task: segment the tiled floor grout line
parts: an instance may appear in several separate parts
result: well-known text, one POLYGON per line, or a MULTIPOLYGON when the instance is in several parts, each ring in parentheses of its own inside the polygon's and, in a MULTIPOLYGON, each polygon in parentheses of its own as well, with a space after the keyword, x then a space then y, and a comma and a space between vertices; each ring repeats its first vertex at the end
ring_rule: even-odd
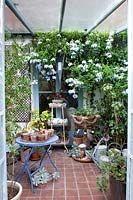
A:
POLYGON ((64 194, 65 200, 66 200, 66 169, 65 171, 66 167, 65 169, 65 163, 64 166, 64 194))
MULTIPOLYGON (((55 180, 53 180, 53 184, 52 193, 52 200, 54 200, 54 194, 55 186, 54 188, 55 182, 55 180)), ((54 163, 56 167, 56 154, 54 157, 54 163)), ((53 153, 53 152, 52 151, 52 153, 53 153)))
POLYGON ((74 169, 73 163, 72 162, 72 167, 73 171, 76 184, 77 193, 78 195, 78 199, 76 200, 80 200, 80 198, 78 186, 76 176, 74 169))
POLYGON ((91 195, 92 199, 93 200, 93 195, 90 187, 89 184, 86 174, 84 170, 85 170, 82 164, 82 169, 87 183, 88 187, 89 190, 91 195))

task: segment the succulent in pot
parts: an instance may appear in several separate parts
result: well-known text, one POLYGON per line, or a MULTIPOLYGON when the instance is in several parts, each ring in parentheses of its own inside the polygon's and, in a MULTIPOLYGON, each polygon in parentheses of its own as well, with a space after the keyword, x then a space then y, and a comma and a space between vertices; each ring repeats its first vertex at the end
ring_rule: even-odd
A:
POLYGON ((84 131, 83 129, 79 129, 75 131, 73 135, 73 144, 77 145, 78 147, 78 145, 83 143, 83 139, 84 131))

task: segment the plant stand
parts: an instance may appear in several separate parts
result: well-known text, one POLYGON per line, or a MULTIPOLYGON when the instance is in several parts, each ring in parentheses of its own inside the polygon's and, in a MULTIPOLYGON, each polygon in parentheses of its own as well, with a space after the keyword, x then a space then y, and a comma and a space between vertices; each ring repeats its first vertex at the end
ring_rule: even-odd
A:
POLYGON ((30 180, 32 192, 34 193, 34 187, 33 178, 37 172, 38 173, 41 170, 46 166, 49 164, 51 164, 55 171, 57 175, 59 174, 58 170, 53 161, 50 155, 49 151, 49 147, 50 145, 55 143, 58 139, 58 136, 54 135, 54 136, 48 139, 47 141, 43 142, 27 142, 23 141, 21 137, 20 137, 16 139, 16 143, 20 145, 20 150, 21 148, 22 155, 24 159, 24 164, 21 170, 19 175, 18 175, 17 179, 18 183, 22 177, 23 176, 25 171, 27 171, 30 180), (29 166, 29 161, 31 156, 34 151, 35 146, 36 147, 44 147, 44 152, 42 156, 39 161, 34 161, 34 163, 33 164, 29 166), (30 150, 28 158, 26 156, 24 151, 24 147, 30 147, 30 150), (38 168, 34 171, 32 173, 32 168, 33 170, 34 166, 37 166, 37 162, 39 164, 38 168))
POLYGON ((66 126, 68 125, 68 121, 65 117, 64 119, 64 110, 66 107, 66 103, 61 102, 57 100, 53 100, 55 101, 53 103, 49 103, 49 107, 51 108, 52 116, 50 120, 49 119, 48 123, 51 127, 52 130, 54 126, 55 127, 61 127, 62 129, 63 144, 65 149, 66 149, 67 152, 68 150, 66 146, 65 127, 66 126), (54 118, 54 109, 60 109, 61 113, 61 117, 63 118, 54 118))

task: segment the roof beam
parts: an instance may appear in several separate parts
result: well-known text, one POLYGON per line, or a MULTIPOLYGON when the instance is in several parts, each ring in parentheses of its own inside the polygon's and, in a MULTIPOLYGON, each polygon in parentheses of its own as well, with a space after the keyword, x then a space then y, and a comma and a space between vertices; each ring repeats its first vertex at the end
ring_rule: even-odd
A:
POLYGON ((86 32, 89 33, 91 32, 97 27, 107 18, 116 10, 125 2, 128 0, 122 0, 117 3, 115 4, 117 5, 112 6, 112 8, 106 13, 97 20, 97 22, 86 32))
POLYGON ((21 14, 17 9, 14 4, 11 0, 5 0, 6 5, 10 8, 10 9, 21 22, 24 26, 24 28, 25 26, 27 30, 28 30, 32 35, 33 33, 31 29, 21 14))
POLYGON ((66 0, 62 0, 61 10, 60 21, 59 28, 59 32, 63 31, 62 30, 63 21, 64 15, 65 10, 66 0))

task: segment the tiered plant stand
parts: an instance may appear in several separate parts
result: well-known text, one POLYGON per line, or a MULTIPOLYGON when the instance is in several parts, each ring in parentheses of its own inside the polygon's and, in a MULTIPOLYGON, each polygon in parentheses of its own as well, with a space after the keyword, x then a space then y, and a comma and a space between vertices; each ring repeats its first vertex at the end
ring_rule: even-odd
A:
POLYGON ((50 120, 49 119, 48 123, 51 127, 52 130, 55 127, 60 127, 62 130, 62 134, 63 142, 60 144, 63 144, 65 149, 68 151, 67 147, 66 146, 66 137, 65 128, 68 124, 68 122, 67 118, 64 118, 64 110, 66 107, 66 103, 61 102, 57 100, 54 101, 54 99, 52 103, 49 103, 49 107, 51 108, 52 116, 50 120), (54 118, 54 109, 59 109, 61 112, 61 117, 59 118, 55 117, 57 118, 54 118))

